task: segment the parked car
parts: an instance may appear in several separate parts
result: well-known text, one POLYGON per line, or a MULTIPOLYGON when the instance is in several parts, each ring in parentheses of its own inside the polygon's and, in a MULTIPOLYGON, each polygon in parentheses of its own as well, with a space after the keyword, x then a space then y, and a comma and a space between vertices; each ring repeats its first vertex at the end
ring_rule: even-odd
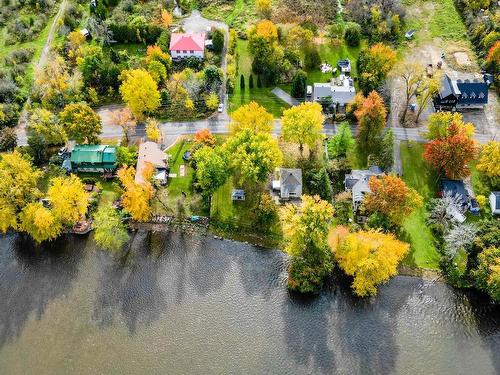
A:
POLYGON ((469 209, 471 213, 477 215, 478 213, 479 215, 480 207, 476 199, 475 198, 471 198, 469 204, 469 209))
POLYGON ((222 113, 224 108, 224 104, 222 103, 220 103, 218 107, 218 113, 222 113))
POLYGON ((413 38, 416 31, 415 29, 412 29, 408 30, 405 34, 405 38, 409 40, 413 38))

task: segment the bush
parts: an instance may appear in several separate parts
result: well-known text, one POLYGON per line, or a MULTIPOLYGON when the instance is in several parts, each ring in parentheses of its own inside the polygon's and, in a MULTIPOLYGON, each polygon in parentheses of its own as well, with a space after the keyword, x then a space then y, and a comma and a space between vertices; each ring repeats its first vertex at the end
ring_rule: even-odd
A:
POLYGON ((114 40, 120 43, 144 43, 150 45, 155 44, 157 40, 160 36, 163 30, 161 27, 153 24, 138 24, 134 25, 130 24, 117 24, 113 23, 109 25, 109 29, 112 31, 114 40))
POLYGON ((321 59, 318 51, 316 47, 312 46, 307 48, 304 52, 304 66, 306 70, 313 70, 318 69, 321 63, 321 59))
POLYGON ((8 65, 15 65, 19 64, 28 63, 30 62, 34 54, 34 49, 32 48, 22 48, 13 51, 6 56, 5 59, 5 64, 8 65))
POLYGON ((317 293, 322 287, 324 282, 324 278, 331 272, 331 267, 320 265, 309 264, 303 257, 294 257, 291 261, 288 272, 288 289, 302 293, 317 293))
POLYGON ((299 98, 303 99, 305 97, 306 91, 307 75, 304 71, 300 70, 298 70, 293 78, 292 82, 291 95, 295 98, 299 98))
POLYGON ((350 22, 346 25, 344 37, 347 44, 348 45, 352 47, 356 47, 360 45, 361 37, 361 27, 358 23, 350 22))
POLYGON ((17 146, 17 138, 15 130, 12 128, 3 128, 0 132, 0 152, 11 151, 17 146))
POLYGON ((217 29, 213 32, 212 38, 212 42, 214 44, 212 45, 214 52, 219 53, 221 53, 223 49, 224 45, 224 34, 221 30, 217 29))
POLYGON ((19 91, 19 87, 9 78, 2 78, 4 79, 0 79, 0 102, 9 103, 15 101, 15 98, 19 91))

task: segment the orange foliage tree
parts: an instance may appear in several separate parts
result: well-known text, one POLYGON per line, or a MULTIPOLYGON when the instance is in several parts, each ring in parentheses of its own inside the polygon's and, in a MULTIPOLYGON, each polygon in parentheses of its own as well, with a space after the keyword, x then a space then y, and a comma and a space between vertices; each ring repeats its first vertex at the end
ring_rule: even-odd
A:
POLYGON ((468 164, 477 157, 478 149, 476 143, 470 136, 463 127, 458 126, 454 121, 448 127, 447 136, 435 139, 425 144, 425 150, 423 154, 424 158, 433 169, 451 179, 459 179, 470 175, 470 171, 468 164))
POLYGON ((376 91, 372 91, 366 98, 360 93, 356 98, 356 109, 354 113, 358 121, 357 134, 358 145, 361 151, 367 154, 376 152, 379 145, 380 137, 385 126, 387 113, 383 100, 376 91))
POLYGON ((214 147, 216 143, 216 139, 214 135, 211 133, 209 129, 205 128, 200 130, 195 134, 194 138, 194 142, 198 144, 205 145, 210 147, 214 147))
POLYGON ((413 212, 417 208, 422 206, 423 202, 422 197, 413 189, 407 186, 403 180, 396 176, 392 175, 385 175, 380 178, 372 177, 369 181, 369 186, 372 192, 367 195, 364 201, 364 205, 367 210, 371 212, 378 212, 386 216, 392 222, 396 224, 401 224, 405 217, 413 212))

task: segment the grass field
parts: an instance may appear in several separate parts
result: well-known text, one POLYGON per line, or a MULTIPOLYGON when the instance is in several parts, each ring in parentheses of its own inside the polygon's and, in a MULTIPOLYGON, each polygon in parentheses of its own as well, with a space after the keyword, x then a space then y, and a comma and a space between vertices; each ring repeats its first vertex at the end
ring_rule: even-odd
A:
MULTIPOLYGON (((406 258, 404 262, 408 266, 438 269, 439 256, 438 252, 434 245, 434 237, 431 231, 426 224, 425 219, 425 207, 422 207, 409 216, 404 224, 404 229, 407 235, 405 240, 409 241, 411 248, 410 253, 406 258)), ((427 167, 422 157, 423 145, 418 143, 411 142, 407 143, 401 143, 401 154, 403 169, 403 179, 408 185, 417 190, 423 198, 425 202, 434 197, 436 192, 436 177, 427 167)))
POLYGON ((187 141, 186 139, 182 139, 173 146, 172 148, 168 149, 167 154, 171 155, 171 158, 169 159, 170 173, 174 173, 178 176, 169 179, 168 186, 169 195, 176 197, 179 197, 184 192, 188 198, 192 195, 192 181, 194 172, 191 166, 183 158, 184 153, 190 150, 192 146, 191 142, 187 141), (180 169, 181 165, 184 165, 185 171, 185 176, 181 177, 180 174, 180 169))
POLYGON ((241 106, 247 104, 252 101, 255 101, 264 107, 276 117, 280 117, 283 110, 289 107, 288 104, 276 97, 271 91, 276 86, 257 88, 257 76, 253 75, 254 88, 250 89, 248 86, 249 79, 251 72, 252 59, 248 51, 248 41, 238 40, 236 49, 239 57, 238 64, 239 71, 236 79, 234 92, 229 95, 230 111, 234 111, 241 106), (240 86, 240 77, 242 74, 245 78, 245 88, 243 91, 240 86))
POLYGON ((231 194, 233 185, 232 183, 232 179, 228 179, 228 181, 215 192, 212 197, 210 211, 210 216, 222 221, 223 221, 233 218, 233 203, 231 198, 231 194))

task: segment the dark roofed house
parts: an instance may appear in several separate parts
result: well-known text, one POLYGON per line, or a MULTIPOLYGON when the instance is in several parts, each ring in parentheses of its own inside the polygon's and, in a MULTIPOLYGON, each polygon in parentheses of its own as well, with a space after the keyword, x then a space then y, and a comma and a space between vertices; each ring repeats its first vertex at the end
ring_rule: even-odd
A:
POLYGON ((351 64, 349 59, 343 59, 338 61, 337 65, 340 72, 346 74, 350 74, 351 72, 351 64))
POLYGON ((359 210, 363 202, 365 195, 371 192, 369 185, 369 181, 372 176, 378 178, 384 174, 381 168, 377 166, 373 166, 366 170, 352 170, 351 173, 346 175, 344 180, 345 190, 351 192, 352 194, 353 211, 357 219, 362 219, 362 215, 359 215, 359 210))
POLYGON ((245 191, 242 189, 233 189, 231 195, 232 200, 235 201, 244 201, 245 199, 245 191))
POLYGON ((71 153, 70 161, 71 163, 71 170, 74 172, 111 172, 115 171, 117 167, 116 148, 108 145, 75 145, 71 153))
POLYGON ((491 210, 493 215, 500 215, 500 191, 494 191, 490 194, 489 198, 491 210))
POLYGON ((468 108, 481 108, 488 103, 488 83, 477 79, 460 79, 454 80, 445 74, 442 80, 438 94, 433 99, 435 110, 452 110, 468 108))
POLYGON ((468 193, 464 183, 462 180, 440 179, 440 192, 442 196, 446 195, 455 196, 459 198, 463 203, 463 205, 467 205, 469 201, 469 193, 468 193))

